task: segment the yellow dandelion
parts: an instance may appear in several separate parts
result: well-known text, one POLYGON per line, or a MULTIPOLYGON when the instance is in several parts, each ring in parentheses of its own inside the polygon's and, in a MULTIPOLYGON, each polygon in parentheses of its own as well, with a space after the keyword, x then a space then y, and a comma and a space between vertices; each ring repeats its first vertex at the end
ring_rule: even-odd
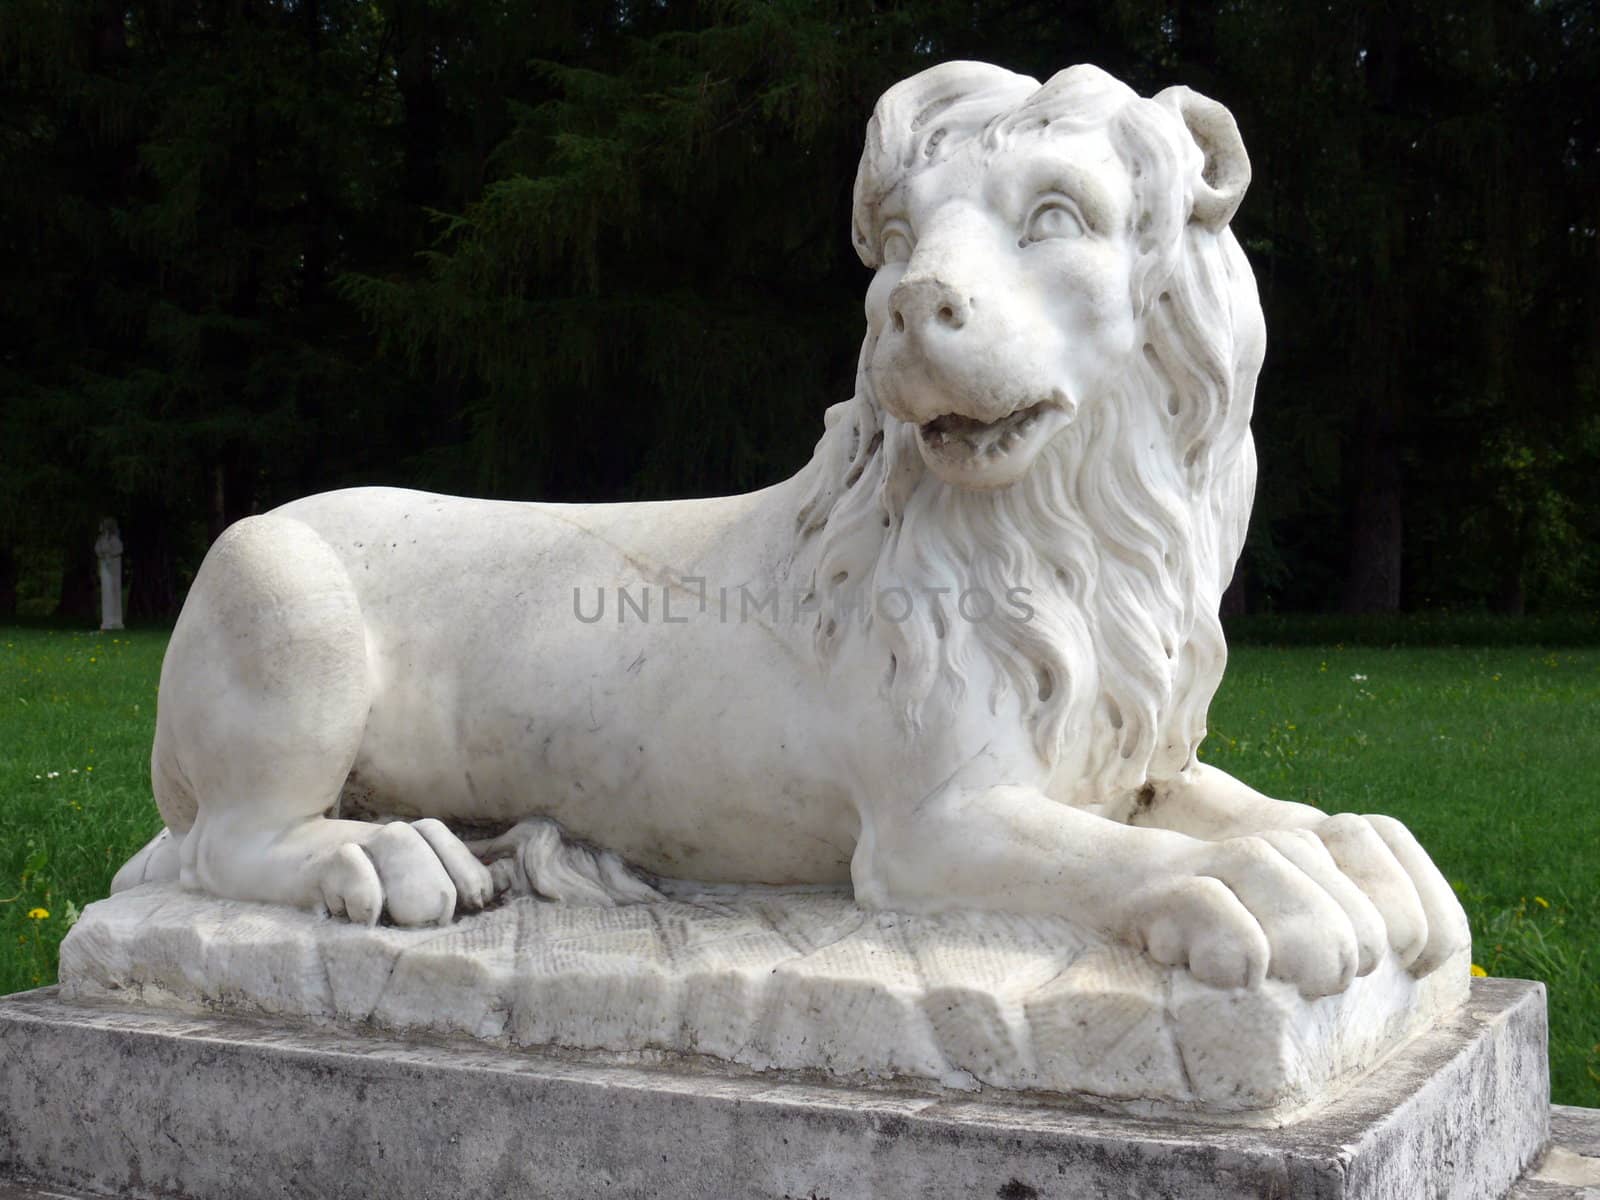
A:
POLYGON ((29 919, 37 921, 48 919, 50 915, 49 911, 41 907, 36 907, 29 910, 26 915, 29 919))
POLYGON ((1535 903, 1544 908, 1548 909, 1550 906, 1550 902, 1544 898, 1536 895, 1534 898, 1535 903))
POLYGON ((1475 963, 1470 965, 1470 974, 1472 977, 1479 978, 1487 977, 1487 973, 1482 967, 1475 963))

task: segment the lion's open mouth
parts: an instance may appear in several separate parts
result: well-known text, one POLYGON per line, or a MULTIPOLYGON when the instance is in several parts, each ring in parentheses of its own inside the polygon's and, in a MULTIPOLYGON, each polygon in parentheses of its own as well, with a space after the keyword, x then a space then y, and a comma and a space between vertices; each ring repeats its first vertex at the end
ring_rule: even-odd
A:
POLYGON ((1045 400, 1017 410, 995 421, 985 422, 955 413, 944 414, 918 426, 924 448, 948 461, 974 463, 983 459, 1000 459, 1032 439, 1051 414, 1060 414, 1062 410, 1054 400, 1045 400))

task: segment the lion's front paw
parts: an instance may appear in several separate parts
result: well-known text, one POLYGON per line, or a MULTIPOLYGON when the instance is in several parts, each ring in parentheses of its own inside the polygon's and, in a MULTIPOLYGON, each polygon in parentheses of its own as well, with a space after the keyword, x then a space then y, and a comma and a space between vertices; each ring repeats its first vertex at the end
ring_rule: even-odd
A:
POLYGON ((410 823, 397 821, 384 825, 364 841, 341 844, 330 852, 320 871, 321 902, 331 915, 344 916, 354 923, 373 925, 384 911, 396 925, 411 926, 449 923, 459 906, 471 910, 482 908, 492 896, 493 887, 489 872, 442 822, 429 818, 410 823))
POLYGON ((1368 960, 1377 961, 1370 944, 1382 934, 1382 925, 1369 903, 1342 875, 1315 839, 1263 834, 1207 844, 1197 852, 1189 871, 1146 887, 1131 900, 1131 933, 1159 963, 1187 967, 1199 981, 1222 988, 1255 986, 1267 975, 1290 982, 1308 997, 1341 993, 1368 960))
POLYGON ((1311 830, 1327 849, 1343 874, 1363 893, 1383 920, 1388 944, 1414 975, 1428 974, 1471 943, 1467 918, 1453 890, 1408 829, 1396 819, 1381 815, 1338 814, 1319 822, 1311 830))

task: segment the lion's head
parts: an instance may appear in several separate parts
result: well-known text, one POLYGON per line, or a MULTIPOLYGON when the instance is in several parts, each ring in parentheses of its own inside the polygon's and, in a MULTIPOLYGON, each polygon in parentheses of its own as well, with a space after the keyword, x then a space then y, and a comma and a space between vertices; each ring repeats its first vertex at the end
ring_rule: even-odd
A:
POLYGON ((1147 100, 1092 65, 1065 69, 1045 84, 986 64, 955 62, 928 70, 889 89, 874 110, 856 184, 853 235, 860 258, 873 270, 856 397, 831 411, 799 522, 824 608, 817 627, 818 652, 831 659, 856 632, 829 616, 828 595, 850 587, 877 596, 895 587, 929 599, 904 621, 868 616, 863 642, 885 657, 885 687, 913 729, 930 701, 964 691, 973 653, 989 654, 1001 667, 993 707, 1014 690, 1060 799, 1107 802, 1184 767, 1205 734, 1205 715, 1226 657, 1216 609, 1242 543, 1254 487, 1255 461, 1248 423, 1266 335, 1252 273, 1227 224, 1249 181, 1249 164, 1232 118, 1222 107, 1181 87, 1147 100), (1031 620, 958 608, 963 590, 998 597, 1025 587, 1031 620))

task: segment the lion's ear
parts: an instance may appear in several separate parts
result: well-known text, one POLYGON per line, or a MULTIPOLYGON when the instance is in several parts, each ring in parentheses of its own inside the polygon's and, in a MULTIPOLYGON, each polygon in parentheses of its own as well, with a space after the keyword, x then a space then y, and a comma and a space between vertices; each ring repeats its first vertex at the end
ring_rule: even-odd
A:
POLYGON ((1154 100, 1178 114, 1204 157, 1199 178, 1194 181, 1193 218, 1214 231, 1220 230, 1228 224, 1242 199, 1251 178, 1250 164, 1234 118, 1228 108, 1182 85, 1166 88, 1154 100))

